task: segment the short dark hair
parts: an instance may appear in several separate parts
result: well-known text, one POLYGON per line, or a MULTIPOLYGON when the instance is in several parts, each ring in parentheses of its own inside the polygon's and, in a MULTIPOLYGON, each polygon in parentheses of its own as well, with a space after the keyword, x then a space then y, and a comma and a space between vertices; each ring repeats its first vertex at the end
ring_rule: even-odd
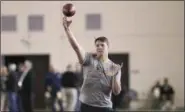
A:
POLYGON ((101 37, 97 37, 94 42, 97 43, 95 42, 99 41, 107 43, 108 47, 109 45, 109 43, 108 38, 107 38, 103 36, 99 36, 101 37))
POLYGON ((166 77, 165 76, 164 81, 167 81, 168 83, 168 78, 166 77))

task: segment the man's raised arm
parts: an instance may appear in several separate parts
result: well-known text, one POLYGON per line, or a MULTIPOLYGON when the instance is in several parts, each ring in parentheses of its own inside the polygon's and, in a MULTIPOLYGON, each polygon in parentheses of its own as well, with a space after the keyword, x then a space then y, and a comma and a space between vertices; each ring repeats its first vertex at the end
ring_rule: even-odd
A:
POLYGON ((85 58, 85 53, 84 49, 80 46, 72 32, 69 27, 72 22, 72 21, 67 20, 67 17, 64 17, 63 19, 63 23, 64 29, 68 38, 69 41, 72 47, 76 53, 79 61, 82 65, 83 63, 83 62, 85 58))

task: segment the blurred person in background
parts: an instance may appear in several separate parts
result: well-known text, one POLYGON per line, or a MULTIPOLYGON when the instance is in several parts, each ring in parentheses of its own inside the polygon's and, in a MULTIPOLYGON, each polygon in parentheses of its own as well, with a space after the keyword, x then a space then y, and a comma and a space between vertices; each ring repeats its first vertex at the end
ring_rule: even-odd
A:
POLYGON ((155 84, 152 88, 151 90, 152 98, 153 99, 152 102, 152 107, 150 108, 155 109, 159 110, 160 108, 162 98, 161 93, 162 85, 161 85, 159 80, 157 80, 155 84))
POLYGON ((80 111, 80 102, 79 98, 80 94, 80 90, 83 83, 83 77, 82 68, 80 64, 78 63, 76 63, 75 68, 75 72, 77 79, 77 86, 78 96, 77 100, 76 107, 75 111, 80 111))
MULTIPOLYGON (((118 94, 116 99, 115 97, 116 101, 114 103, 116 104, 113 104, 113 107, 120 109, 120 108, 123 109, 128 109, 129 107, 130 102, 133 100, 135 100, 135 99, 137 92, 131 89, 129 89, 125 86, 127 85, 122 85, 122 89, 119 95, 118 94)), ((112 94, 112 96, 117 96, 113 94, 112 94)))
POLYGON ((49 69, 48 73, 45 75, 45 97, 46 109, 48 109, 52 108, 52 106, 51 99, 52 101, 51 97, 51 93, 52 87, 51 89, 52 83, 52 76, 53 68, 50 64, 49 69))
POLYGON ((25 63, 20 63, 18 66, 18 76, 19 80, 25 70, 26 68, 24 64, 25 63))
POLYGON ((6 67, 4 66, 1 67, 0 82, 0 111, 5 111, 6 110, 7 100, 7 85, 6 84, 8 75, 8 71, 6 67))
POLYGON ((78 63, 76 63, 75 66, 75 71, 74 72, 77 76, 77 87, 80 89, 83 83, 83 77, 82 68, 80 64, 78 63))
POLYGON ((25 67, 23 72, 18 82, 18 85, 20 89, 21 98, 22 106, 23 107, 22 110, 24 112, 33 112, 33 88, 34 84, 33 86, 34 82, 33 84, 34 78, 34 76, 32 68, 32 62, 28 60, 27 59, 24 63, 24 65, 25 67))
POLYGON ((61 74, 54 69, 53 66, 51 66, 49 67, 49 71, 46 75, 45 82, 45 88, 46 86, 45 91, 46 89, 45 94, 45 95, 47 102, 46 102, 48 106, 49 109, 50 107, 49 108, 50 103, 52 105, 51 107, 53 112, 59 111, 63 111, 61 99, 60 101, 60 97, 61 83, 61 81, 60 83, 61 79, 61 74))
POLYGON ((75 109, 77 101, 78 96, 77 87, 77 76, 74 72, 72 68, 72 66, 70 63, 68 66, 67 64, 66 70, 63 74, 62 76, 62 80, 61 81, 63 89, 62 88, 62 93, 64 97, 64 111, 75 111, 75 109))
POLYGON ((138 99, 138 95, 137 91, 133 89, 129 89, 124 96, 123 99, 122 105, 124 105, 122 107, 124 108, 122 109, 136 110, 138 109, 137 105, 138 99))
POLYGON ((18 84, 17 86, 18 82, 18 73, 16 71, 17 67, 16 64, 9 64, 8 68, 9 70, 8 78, 7 83, 8 99, 9 107, 9 111, 12 112, 21 112, 17 109, 19 109, 18 106, 18 93, 17 95, 18 91, 18 84))
MULTIPOLYGON (((25 66, 24 63, 20 63, 18 66, 18 80, 20 80, 20 78, 25 70, 25 66)), ((21 94, 20 88, 18 88, 18 108, 20 109, 17 109, 21 112, 23 112, 23 110, 21 109, 23 109, 22 105, 21 94)))
POLYGON ((162 83, 164 83, 161 88, 161 93, 163 105, 162 106, 162 110, 172 110, 174 107, 175 109, 174 104, 174 98, 175 92, 173 88, 169 83, 169 82, 168 78, 164 78, 164 82, 162 83))

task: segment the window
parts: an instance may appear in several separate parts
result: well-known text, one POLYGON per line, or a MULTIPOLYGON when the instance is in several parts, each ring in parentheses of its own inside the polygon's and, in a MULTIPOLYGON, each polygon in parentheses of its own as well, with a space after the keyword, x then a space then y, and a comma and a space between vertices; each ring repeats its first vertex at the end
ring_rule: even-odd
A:
POLYGON ((1 31, 5 32, 3 31, 8 32, 15 32, 17 28, 17 22, 16 24, 17 20, 16 15, 4 15, 2 16, 1 17, 1 31))
POLYGON ((43 31, 44 29, 44 16, 42 15, 29 15, 28 18, 28 30, 32 32, 34 31, 38 32, 36 31, 43 31))
POLYGON ((101 28, 101 15, 99 14, 87 14, 86 17, 86 29, 89 30, 100 30, 101 28))

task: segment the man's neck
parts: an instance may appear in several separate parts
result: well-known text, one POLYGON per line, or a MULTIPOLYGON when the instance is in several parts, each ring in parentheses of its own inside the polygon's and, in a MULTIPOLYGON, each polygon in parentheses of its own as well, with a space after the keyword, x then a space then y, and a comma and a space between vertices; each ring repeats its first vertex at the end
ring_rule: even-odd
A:
POLYGON ((97 59, 103 62, 107 62, 109 60, 108 56, 101 56, 96 58, 99 58, 97 59))

